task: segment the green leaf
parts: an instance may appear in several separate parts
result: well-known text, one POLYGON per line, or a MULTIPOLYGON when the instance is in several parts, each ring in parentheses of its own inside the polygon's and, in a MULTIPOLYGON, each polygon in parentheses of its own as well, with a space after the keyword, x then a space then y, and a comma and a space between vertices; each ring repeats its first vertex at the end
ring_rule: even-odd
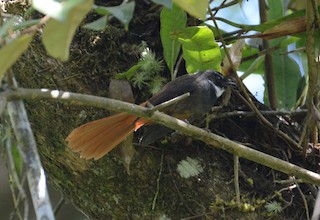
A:
POLYGON ((192 73, 201 70, 210 70, 208 69, 214 70, 221 71, 221 55, 219 47, 217 43, 215 42, 213 33, 210 28, 202 26, 196 27, 190 27, 186 28, 182 31, 177 33, 178 39, 182 45, 183 52, 183 56, 186 62, 186 66, 188 73, 192 73))
POLYGON ((280 48, 285 48, 289 45, 296 42, 300 41, 301 38, 296 37, 292 36, 286 38, 285 39, 282 38, 280 39, 284 39, 282 40, 280 42, 280 48))
POLYGON ((131 79, 132 77, 142 65, 143 65, 144 61, 140 61, 135 65, 130 68, 130 69, 123 73, 120 73, 115 76, 116 79, 131 79))
POLYGON ((275 0, 268 0, 268 18, 269 20, 273 20, 278 19, 284 16, 284 10, 283 1, 275 0))
POLYGON ((125 1, 123 1, 123 3, 118 6, 108 7, 104 7, 100 6, 99 9, 102 12, 104 10, 110 13, 114 16, 124 24, 126 31, 128 28, 129 23, 132 18, 135 6, 135 2, 133 1, 129 2, 125 1))
POLYGON ((39 23, 41 19, 30 19, 32 20, 27 20, 17 24, 16 23, 13 29, 14 31, 19 30, 21 30, 25 28, 29 27, 33 25, 35 25, 39 23))
MULTIPOLYGON (((300 69, 298 65, 291 57, 287 55, 287 46, 292 40, 282 37, 269 41, 271 46, 278 47, 282 47, 277 52, 272 54, 273 68, 275 76, 275 80, 276 94, 278 101, 278 108, 288 110, 292 108, 295 104, 297 100, 297 93, 299 84, 301 77, 300 69), (280 55, 284 53, 286 55, 280 55)), ((282 19, 284 14, 283 7, 283 1, 273 0, 269 0, 268 3, 269 10, 268 17, 271 19, 276 20, 282 19)))
POLYGON ((163 48, 163 54, 168 67, 171 73, 172 79, 175 77, 173 77, 174 67, 181 47, 181 43, 176 39, 172 39, 170 36, 171 33, 182 29, 185 28, 187 21, 187 16, 185 12, 178 7, 174 5, 172 9, 172 10, 165 8, 162 9, 160 16, 160 21, 161 25, 160 30, 160 35, 163 48))
POLYGON ((297 99, 297 92, 299 83, 302 77, 300 73, 300 69, 298 65, 292 58, 287 55, 280 55, 278 52, 272 55, 274 71, 275 71, 275 77, 276 91, 279 104, 278 107, 280 109, 284 109, 288 110, 294 106, 297 99))
POLYGON ((241 74, 241 80, 243 80, 247 77, 252 73, 260 73, 258 74, 262 73, 262 68, 265 58, 264 54, 263 56, 258 56, 255 60, 254 58, 253 62, 250 62, 250 64, 249 68, 247 68, 242 72, 244 72, 242 76, 241 74), (260 70, 261 68, 261 72, 260 70))
POLYGON ((81 27, 88 29, 96 31, 101 31, 105 29, 106 28, 107 20, 108 17, 106 16, 104 16, 90 23, 84 25, 81 27))
POLYGON ((11 33, 12 35, 12 31, 20 30, 22 29, 36 24, 39 23, 40 19, 33 19, 25 21, 24 20, 21 16, 13 16, 5 22, 4 23, 0 28, 0 38, 3 38, 9 35, 9 38, 11 33))
MULTIPOLYGON (((260 74, 264 74, 264 66, 262 61, 260 60, 265 58, 263 57, 265 56, 259 56, 259 50, 256 48, 254 48, 249 46, 245 46, 242 52, 243 54, 243 58, 241 59, 245 59, 248 57, 256 55, 257 57, 258 58, 253 58, 246 61, 245 62, 241 62, 239 70, 248 74, 252 72, 255 73, 260 74)), ((248 76, 246 75, 242 76, 244 77, 248 76)))
POLYGON ((23 169, 24 161, 22 155, 21 155, 18 147, 17 144, 13 144, 12 142, 12 146, 11 146, 13 159, 16 172, 20 178, 23 173, 23 169))
POLYGON ((57 58, 63 61, 67 61, 69 57, 69 47, 71 43, 72 39, 77 28, 86 15, 90 10, 93 4, 93 0, 81 0, 81 4, 77 4, 70 12, 68 16, 64 22, 60 22, 55 20, 51 18, 47 23, 44 29, 43 38, 42 36, 42 41, 47 51, 52 57, 57 58))
POLYGON ((103 15, 108 15, 112 14, 107 10, 107 7, 99 6, 98 6, 94 4, 93 7, 94 11, 98 14, 103 15))
POLYGON ((150 0, 153 2, 157 4, 159 4, 165 6, 167 8, 171 9, 173 5, 172 2, 172 0, 150 0))
POLYGON ((30 43, 33 38, 33 34, 26 34, 14 40, 10 43, 2 47, 0 51, 0 82, 6 72, 15 62, 20 56, 28 47, 30 43))
POLYGON ((201 18, 203 20, 207 19, 206 18, 207 10, 209 2, 208 0, 174 0, 172 1, 176 4, 191 15, 197 18, 201 18))
POLYGON ((32 3, 32 7, 39 11, 40 12, 47 15, 56 20, 60 21, 64 21, 69 15, 70 11, 72 11, 74 7, 78 5, 83 3, 83 0, 68 0, 63 2, 59 2, 54 0, 33 0, 32 3))
POLYGON ((1 26, 0 31, 0 37, 2 38, 7 35, 7 34, 9 30, 13 30, 13 28, 15 25, 15 23, 20 22, 21 17, 19 16, 14 16, 9 19, 1 26))

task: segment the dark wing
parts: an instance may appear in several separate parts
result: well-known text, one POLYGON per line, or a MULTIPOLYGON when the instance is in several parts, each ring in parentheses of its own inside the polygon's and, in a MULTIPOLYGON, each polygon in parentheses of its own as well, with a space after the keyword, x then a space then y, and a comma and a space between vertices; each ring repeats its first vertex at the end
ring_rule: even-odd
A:
POLYGON ((191 93, 195 88, 195 84, 194 86, 195 79, 202 73, 196 73, 198 74, 190 75, 184 75, 180 77, 179 77, 165 85, 160 92, 156 94, 149 99, 149 102, 155 106, 164 102, 189 92, 191 93))

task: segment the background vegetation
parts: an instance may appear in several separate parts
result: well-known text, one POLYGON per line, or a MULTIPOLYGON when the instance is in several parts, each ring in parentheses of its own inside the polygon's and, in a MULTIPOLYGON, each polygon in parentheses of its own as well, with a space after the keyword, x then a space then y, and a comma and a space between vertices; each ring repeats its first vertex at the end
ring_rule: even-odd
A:
MULTIPOLYGON (((36 218, 59 219, 58 215, 52 211, 51 201, 47 192, 46 181, 62 194, 64 200, 71 202, 90 219, 216 219, 220 218, 231 219, 307 219, 311 217, 320 181, 319 170, 318 125, 319 118, 318 105, 319 17, 317 0, 296 1, 258 0, 260 24, 246 24, 230 18, 230 14, 244 13, 256 1, 161 0, 111 1, 69 0, 61 2, 48 0, 2 2, 1 24, 0 77, 2 84, 0 101, 2 150, 13 198, 12 219, 27 219, 35 212, 36 218), (217 70, 236 82, 238 88, 228 92, 216 109, 203 120, 195 123, 199 127, 208 127, 215 135, 207 136, 196 130, 184 130, 172 122, 153 116, 146 115, 200 141, 178 135, 167 138, 150 146, 137 145, 140 131, 120 147, 98 161, 85 161, 66 147, 64 139, 74 128, 88 121, 104 117, 115 110, 129 111, 125 106, 108 104, 108 100, 55 91, 72 92, 119 99, 129 102, 141 103, 155 93, 167 82, 181 75, 209 69, 217 70), (247 91, 241 80, 259 73, 265 83, 263 104, 247 91)), ((135 115, 144 115, 136 110, 135 115)))

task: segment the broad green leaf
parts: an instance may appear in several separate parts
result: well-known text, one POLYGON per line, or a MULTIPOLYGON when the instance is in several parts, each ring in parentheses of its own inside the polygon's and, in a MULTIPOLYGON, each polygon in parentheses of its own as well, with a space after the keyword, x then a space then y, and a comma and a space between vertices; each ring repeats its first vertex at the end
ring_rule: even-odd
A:
POLYGON ((63 61, 67 61, 69 57, 69 47, 75 32, 79 25, 86 15, 91 9, 94 0, 81 0, 81 4, 78 4, 72 9, 64 22, 60 22, 51 18, 47 23, 44 29, 42 40, 48 54, 55 58, 57 58, 63 61))
POLYGON ((83 0, 69 0, 62 2, 57 1, 53 0, 33 0, 32 3, 32 7, 39 11, 40 12, 47 15, 56 20, 60 21, 64 21, 68 16, 71 10, 78 5, 83 3, 83 0))
POLYGON ((183 56, 186 62, 186 66, 188 73, 193 73, 200 70, 210 70, 208 69, 214 70, 221 71, 221 56, 219 47, 217 43, 215 42, 213 33, 210 28, 198 26, 199 27, 190 27, 186 28, 182 31, 176 33, 178 39, 182 45, 183 52, 183 56))
POLYGON ((160 16, 160 21, 161 25, 160 30, 160 35, 163 48, 163 54, 168 67, 171 73, 172 79, 174 78, 173 74, 176 61, 181 47, 181 43, 176 39, 172 39, 170 36, 171 33, 182 29, 185 28, 187 21, 187 16, 185 12, 178 7, 174 5, 172 9, 172 10, 165 8, 162 9, 160 16))
POLYGON ((278 19, 284 16, 284 10, 283 1, 275 0, 268 0, 268 18, 269 20, 273 20, 278 19))
POLYGON ((297 100, 297 93, 299 82, 301 79, 300 69, 296 62, 291 58, 287 55, 280 55, 279 53, 275 53, 272 57, 273 59, 273 63, 275 75, 275 80, 277 97, 278 101, 278 108, 283 109, 288 109, 292 108, 297 100))
POLYGON ((0 49, 0 82, 6 72, 15 62, 20 56, 28 47, 33 37, 33 34, 25 34, 8 44, 4 46, 0 49))
POLYGON ((206 18, 207 10, 209 2, 208 0, 173 0, 173 3, 177 4, 180 7, 191 15, 197 18, 201 18, 203 20, 207 19, 206 18))
POLYGON ((107 16, 104 16, 90 23, 84 25, 81 27, 88 29, 96 31, 100 31, 105 29, 106 28, 107 20, 107 16))
POLYGON ((125 27, 125 29, 129 29, 128 28, 129 23, 132 18, 135 6, 135 2, 133 1, 129 2, 125 1, 123 1, 123 3, 117 6, 109 7, 105 7, 99 6, 99 10, 100 12, 105 11, 110 13, 123 23, 125 27))
MULTIPOLYGON (((271 46, 282 46, 278 51, 272 54, 273 68, 275 76, 276 95, 278 100, 278 108, 288 110, 292 108, 295 104, 297 100, 297 93, 298 87, 301 77, 300 69, 297 63, 290 57, 286 54, 287 50, 286 43, 290 42, 290 40, 287 40, 283 37, 269 41, 271 46)), ((283 17, 284 13, 283 8, 283 1, 273 0, 269 0, 268 3, 269 10, 268 17, 271 19, 275 20, 283 17)))
POLYGON ((153 2, 157 4, 159 4, 165 6, 167 8, 171 9, 173 5, 172 2, 172 0, 150 0, 153 2))

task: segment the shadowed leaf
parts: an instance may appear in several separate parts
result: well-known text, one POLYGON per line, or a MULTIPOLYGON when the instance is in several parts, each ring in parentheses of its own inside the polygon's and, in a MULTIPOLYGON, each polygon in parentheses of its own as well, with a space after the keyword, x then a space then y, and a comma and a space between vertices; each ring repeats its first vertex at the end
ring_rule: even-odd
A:
POLYGON ((60 22, 51 18, 47 23, 44 29, 42 40, 46 50, 52 57, 57 58, 63 61, 67 61, 69 57, 69 48, 75 32, 79 25, 86 15, 91 9, 92 4, 94 0, 82 0, 79 4, 75 5, 70 11, 65 21, 60 22))

